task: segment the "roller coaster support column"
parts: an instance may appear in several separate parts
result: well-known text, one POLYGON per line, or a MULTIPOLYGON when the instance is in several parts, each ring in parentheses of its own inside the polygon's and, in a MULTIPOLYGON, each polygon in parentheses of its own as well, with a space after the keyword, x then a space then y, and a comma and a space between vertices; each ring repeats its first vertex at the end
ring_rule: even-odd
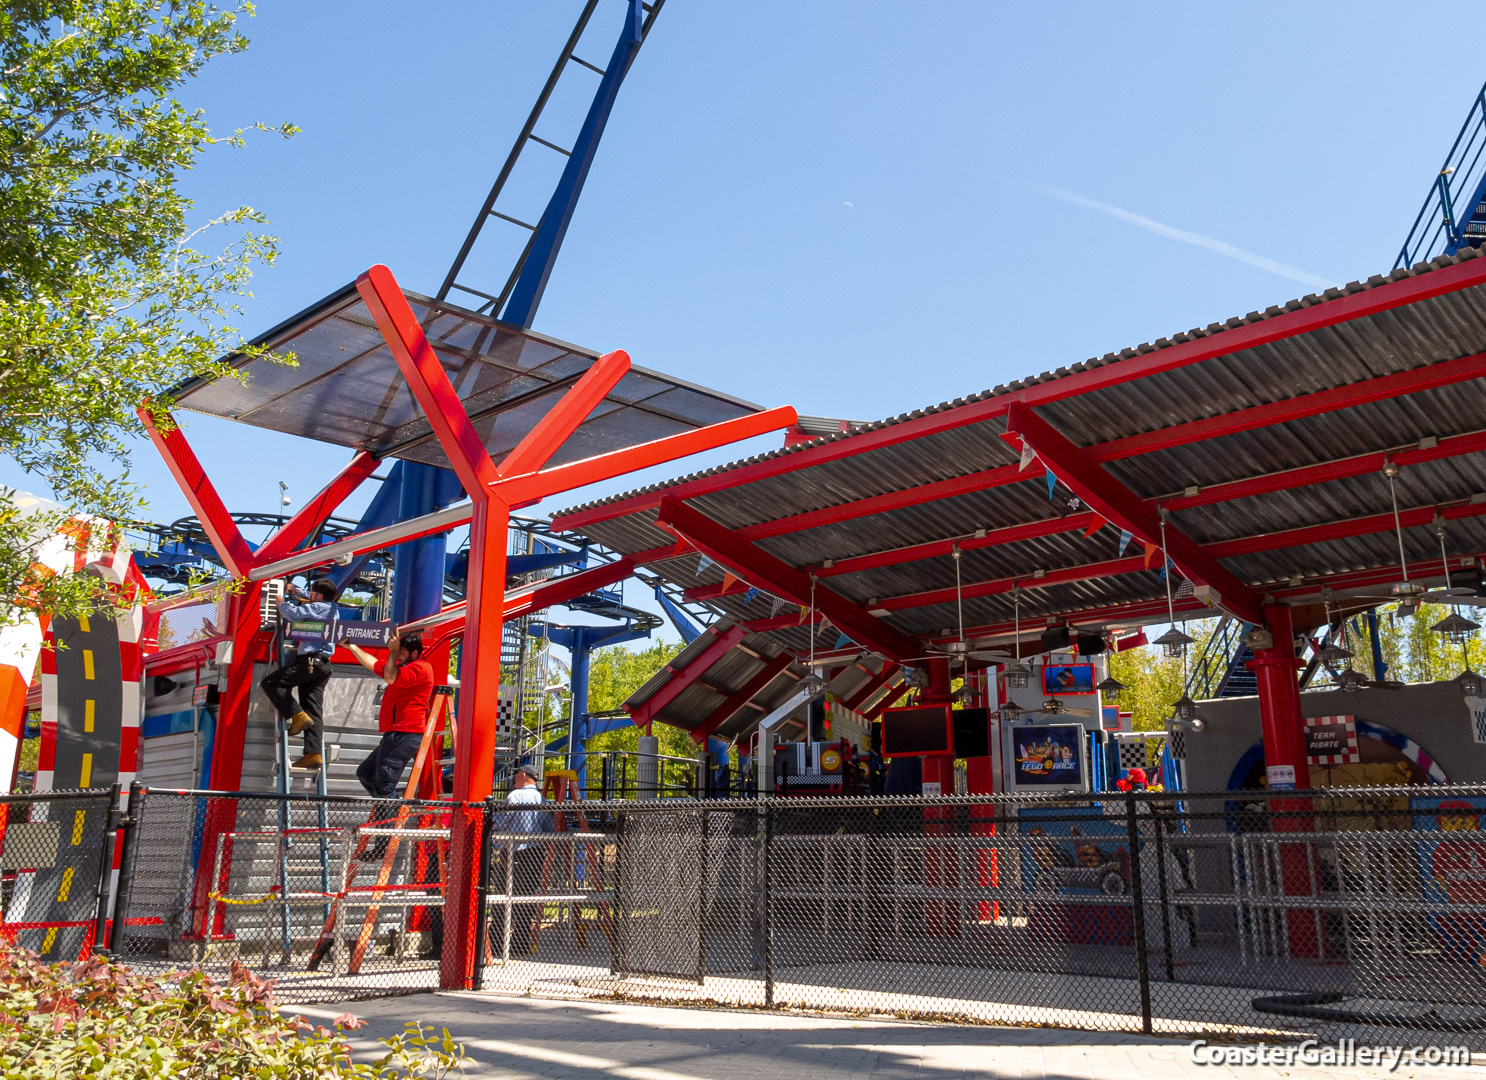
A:
MULTIPOLYGON (((1297 671, 1303 666, 1295 652, 1293 625, 1289 608, 1271 603, 1263 606, 1264 625, 1273 639, 1271 648, 1254 649, 1255 659, 1247 665, 1256 672, 1268 785, 1272 791, 1310 788, 1297 671)), ((1313 896, 1313 878, 1320 878, 1314 847, 1310 843, 1281 844, 1278 851, 1283 892, 1288 896, 1313 896)), ((1319 914, 1315 909, 1289 909, 1286 918, 1290 956, 1298 958, 1314 958, 1320 956, 1321 926, 1319 914)), ((1269 803, 1272 832, 1312 832, 1314 827, 1307 799, 1274 799, 1269 803)))

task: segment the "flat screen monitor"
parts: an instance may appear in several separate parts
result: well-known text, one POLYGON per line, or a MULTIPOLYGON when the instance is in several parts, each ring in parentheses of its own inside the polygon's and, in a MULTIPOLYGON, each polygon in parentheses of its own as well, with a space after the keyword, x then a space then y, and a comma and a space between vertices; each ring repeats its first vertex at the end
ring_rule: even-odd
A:
POLYGON ((887 709, 882 716, 882 751, 885 757, 940 755, 953 753, 953 732, 950 705, 929 705, 887 709))
POLYGON ((958 758, 969 758, 990 756, 989 724, 990 720, 989 710, 982 708, 966 708, 952 711, 954 755, 958 758))
POLYGON ((1090 664, 1071 664, 1067 665, 1044 665, 1043 671, 1044 694, 1052 696, 1087 694, 1095 694, 1094 666, 1090 664))
POLYGON ((1082 724, 1014 726, 1010 731, 1012 750, 1010 786, 1013 790, 1048 792, 1089 790, 1085 730, 1082 724))

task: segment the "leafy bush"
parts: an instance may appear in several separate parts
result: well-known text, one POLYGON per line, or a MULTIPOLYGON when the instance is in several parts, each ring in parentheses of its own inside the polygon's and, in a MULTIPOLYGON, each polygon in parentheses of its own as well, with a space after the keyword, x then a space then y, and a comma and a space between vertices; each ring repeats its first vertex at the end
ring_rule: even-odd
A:
POLYGON ((7 1080, 156 1080, 234 1080, 251 1077, 278 1080, 427 1077, 438 1080, 463 1071, 469 1059, 444 1029, 441 1037, 411 1022, 404 1034, 381 1040, 390 1052, 374 1064, 352 1063, 351 1049, 341 1033, 364 1024, 349 1013, 338 1016, 330 1029, 276 1011, 272 984, 235 962, 226 986, 199 971, 171 973, 156 981, 99 957, 76 963, 46 964, 26 950, 0 946, 0 1076, 7 1080))

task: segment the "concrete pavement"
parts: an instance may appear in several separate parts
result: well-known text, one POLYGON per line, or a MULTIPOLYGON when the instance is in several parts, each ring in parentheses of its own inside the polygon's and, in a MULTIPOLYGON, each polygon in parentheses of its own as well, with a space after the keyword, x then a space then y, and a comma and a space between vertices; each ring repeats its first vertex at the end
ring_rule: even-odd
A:
POLYGON ((374 1057, 379 1048, 374 1040, 400 1031, 407 1019, 447 1028, 479 1065, 469 1076, 581 1080, 936 1080, 952 1078, 1049 1078, 1053 1080, 1222 1080, 1226 1078, 1293 1077, 1302 1080, 1366 1077, 1486 1077, 1486 1069, 1402 1067, 1392 1073, 1376 1068, 1196 1065, 1191 1059, 1188 1041, 1050 1028, 1017 1028, 921 1023, 770 1012, 635 1005, 604 1001, 573 1001, 468 993, 428 993, 317 1008, 296 1006, 286 1010, 325 1021, 347 1010, 368 1022, 353 1038, 359 1056, 374 1057))

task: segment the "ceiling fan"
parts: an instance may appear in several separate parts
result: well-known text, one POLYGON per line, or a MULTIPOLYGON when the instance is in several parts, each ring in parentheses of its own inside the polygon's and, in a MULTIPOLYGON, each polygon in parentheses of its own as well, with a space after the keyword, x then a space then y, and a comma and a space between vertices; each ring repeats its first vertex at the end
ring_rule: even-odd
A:
POLYGON ((1386 462, 1383 471, 1388 480, 1402 580, 1390 586, 1387 593, 1360 593, 1355 595, 1361 598, 1398 601, 1400 615, 1411 616, 1417 613, 1420 603, 1486 605, 1486 597, 1477 597, 1472 589, 1452 586, 1450 582, 1448 559, 1445 548, 1443 521, 1437 516, 1434 523, 1436 534, 1440 541, 1447 588, 1440 590, 1430 590, 1417 581, 1410 580, 1403 542, 1403 536, 1396 492, 1396 479, 1401 469, 1390 460, 1386 462))
POLYGON ((1024 715, 1041 714, 1051 716, 1066 715, 1084 717, 1093 717, 1095 714, 1093 710, 1069 706, 1057 698, 1049 697, 1043 703, 1041 708, 1036 710, 1027 710, 1024 715))

